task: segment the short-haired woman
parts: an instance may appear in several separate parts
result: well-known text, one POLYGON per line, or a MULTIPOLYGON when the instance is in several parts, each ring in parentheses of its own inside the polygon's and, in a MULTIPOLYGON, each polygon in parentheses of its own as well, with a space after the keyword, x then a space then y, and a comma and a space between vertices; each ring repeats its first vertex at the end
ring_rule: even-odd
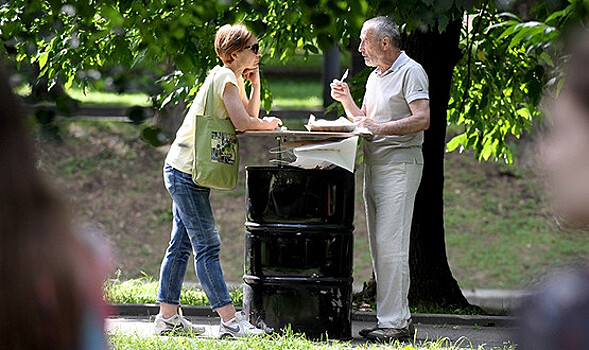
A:
POLYGON ((242 25, 223 25, 215 35, 215 50, 224 65, 214 67, 196 97, 167 155, 164 167, 164 181, 173 201, 173 225, 170 242, 161 266, 157 300, 160 304, 160 310, 155 320, 155 331, 159 334, 182 332, 200 334, 204 332, 204 328, 195 326, 178 313, 180 292, 191 252, 194 252, 196 273, 212 309, 221 317, 219 332, 221 336, 239 337, 262 334, 265 332, 251 325, 243 312, 236 312, 225 282, 219 260, 220 239, 209 201, 210 189, 196 185, 192 179, 193 152, 195 132, 194 115, 203 111, 206 93, 212 83, 213 99, 213 109, 219 118, 229 118, 236 130, 274 130, 281 121, 276 118, 258 118, 260 105, 259 45, 256 37, 242 25), (244 85, 244 79, 251 82, 251 92, 248 98, 244 85))

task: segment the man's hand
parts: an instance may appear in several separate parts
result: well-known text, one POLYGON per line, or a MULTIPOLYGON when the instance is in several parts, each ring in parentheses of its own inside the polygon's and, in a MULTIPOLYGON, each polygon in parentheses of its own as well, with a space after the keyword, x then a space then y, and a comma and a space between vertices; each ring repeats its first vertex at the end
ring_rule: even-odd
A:
POLYGON ((345 100, 353 98, 351 96, 351 95, 348 84, 344 82, 334 79, 332 83, 330 84, 331 90, 331 97, 335 100, 340 102, 344 102, 345 100))
POLYGON ((363 127, 369 130, 372 134, 377 135, 381 133, 380 129, 381 129, 382 124, 378 123, 373 119, 364 117, 358 117, 353 119, 356 124, 357 122, 359 127, 363 127))
POLYGON ((335 100, 340 102, 344 108, 347 116, 349 120, 353 120, 357 116, 365 116, 365 111, 360 109, 355 103, 351 94, 348 84, 340 80, 334 79, 330 85, 331 89, 331 97, 335 100))

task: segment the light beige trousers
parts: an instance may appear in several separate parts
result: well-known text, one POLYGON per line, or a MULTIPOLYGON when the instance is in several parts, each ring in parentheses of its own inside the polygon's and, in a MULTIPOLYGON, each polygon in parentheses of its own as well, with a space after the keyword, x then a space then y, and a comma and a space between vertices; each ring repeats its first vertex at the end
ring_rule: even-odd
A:
POLYGON ((364 182, 364 195, 369 243, 373 269, 377 285, 377 294, 376 298, 378 326, 384 328, 402 328, 406 327, 411 316, 408 303, 408 295, 410 283, 409 256, 410 235, 415 197, 422 176, 423 164, 411 163, 392 163, 387 165, 365 165, 364 182))

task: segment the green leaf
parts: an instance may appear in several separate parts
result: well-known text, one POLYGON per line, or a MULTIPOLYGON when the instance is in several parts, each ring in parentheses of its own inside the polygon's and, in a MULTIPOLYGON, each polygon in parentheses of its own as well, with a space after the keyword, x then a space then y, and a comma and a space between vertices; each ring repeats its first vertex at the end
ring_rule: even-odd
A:
POLYGON ((467 140, 467 136, 465 132, 454 137, 449 141, 448 142, 446 146, 447 151, 450 152, 454 151, 458 146, 463 145, 464 145, 466 140, 467 140))
POLYGON ((334 43, 333 39, 328 35, 324 34, 319 34, 317 38, 317 43, 318 41, 319 46, 323 52, 327 52, 329 50, 333 47, 334 43))
POLYGON ((450 20, 448 16, 441 14, 438 18, 438 28, 440 31, 440 32, 444 31, 449 23, 450 20))
POLYGON ((505 28, 504 32, 499 35, 499 38, 506 38, 512 35, 517 29, 520 23, 521 22, 513 22, 506 30, 505 28))
POLYGON ((68 79, 64 85, 64 87, 66 90, 70 88, 73 84, 75 76, 75 74, 71 74, 68 78, 68 79))
POLYGON ((510 18, 515 21, 520 22, 521 22, 521 18, 514 14, 509 12, 503 12, 499 14, 498 13, 497 17, 505 17, 510 18))
POLYGON ((488 143, 485 143, 485 144, 479 158, 481 159, 488 160, 493 153, 494 150, 492 144, 488 143))
POLYGON ((526 119, 530 119, 531 121, 532 116, 528 108, 522 108, 524 107, 517 109, 517 114, 521 117, 526 119))
POLYGON ((435 2, 434 9, 435 7, 437 13, 443 13, 447 12, 451 8, 454 1, 452 0, 436 0, 435 2))
POLYGON ((49 52, 43 52, 38 56, 38 60, 39 68, 42 69, 44 68, 47 63, 48 60, 49 52))
POLYGON ((305 44, 303 48, 308 51, 310 51, 315 54, 319 54, 319 51, 317 47, 311 44, 305 44))
POLYGON ((542 61, 547 63, 550 67, 554 67, 554 64, 552 59, 548 53, 544 52, 543 52, 539 55, 539 59, 542 61))
POLYGON ((490 31, 499 28, 509 26, 513 26, 521 22, 511 20, 510 21, 506 21, 497 23, 490 26, 485 30, 490 31))

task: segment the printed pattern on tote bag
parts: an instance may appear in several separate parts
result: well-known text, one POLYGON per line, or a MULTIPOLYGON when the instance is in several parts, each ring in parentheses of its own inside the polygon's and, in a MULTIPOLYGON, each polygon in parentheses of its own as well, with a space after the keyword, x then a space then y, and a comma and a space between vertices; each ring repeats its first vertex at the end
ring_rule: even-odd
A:
POLYGON ((237 137, 235 134, 227 133, 216 131, 211 131, 211 161, 213 162, 226 164, 231 165, 235 164, 237 157, 237 137))

